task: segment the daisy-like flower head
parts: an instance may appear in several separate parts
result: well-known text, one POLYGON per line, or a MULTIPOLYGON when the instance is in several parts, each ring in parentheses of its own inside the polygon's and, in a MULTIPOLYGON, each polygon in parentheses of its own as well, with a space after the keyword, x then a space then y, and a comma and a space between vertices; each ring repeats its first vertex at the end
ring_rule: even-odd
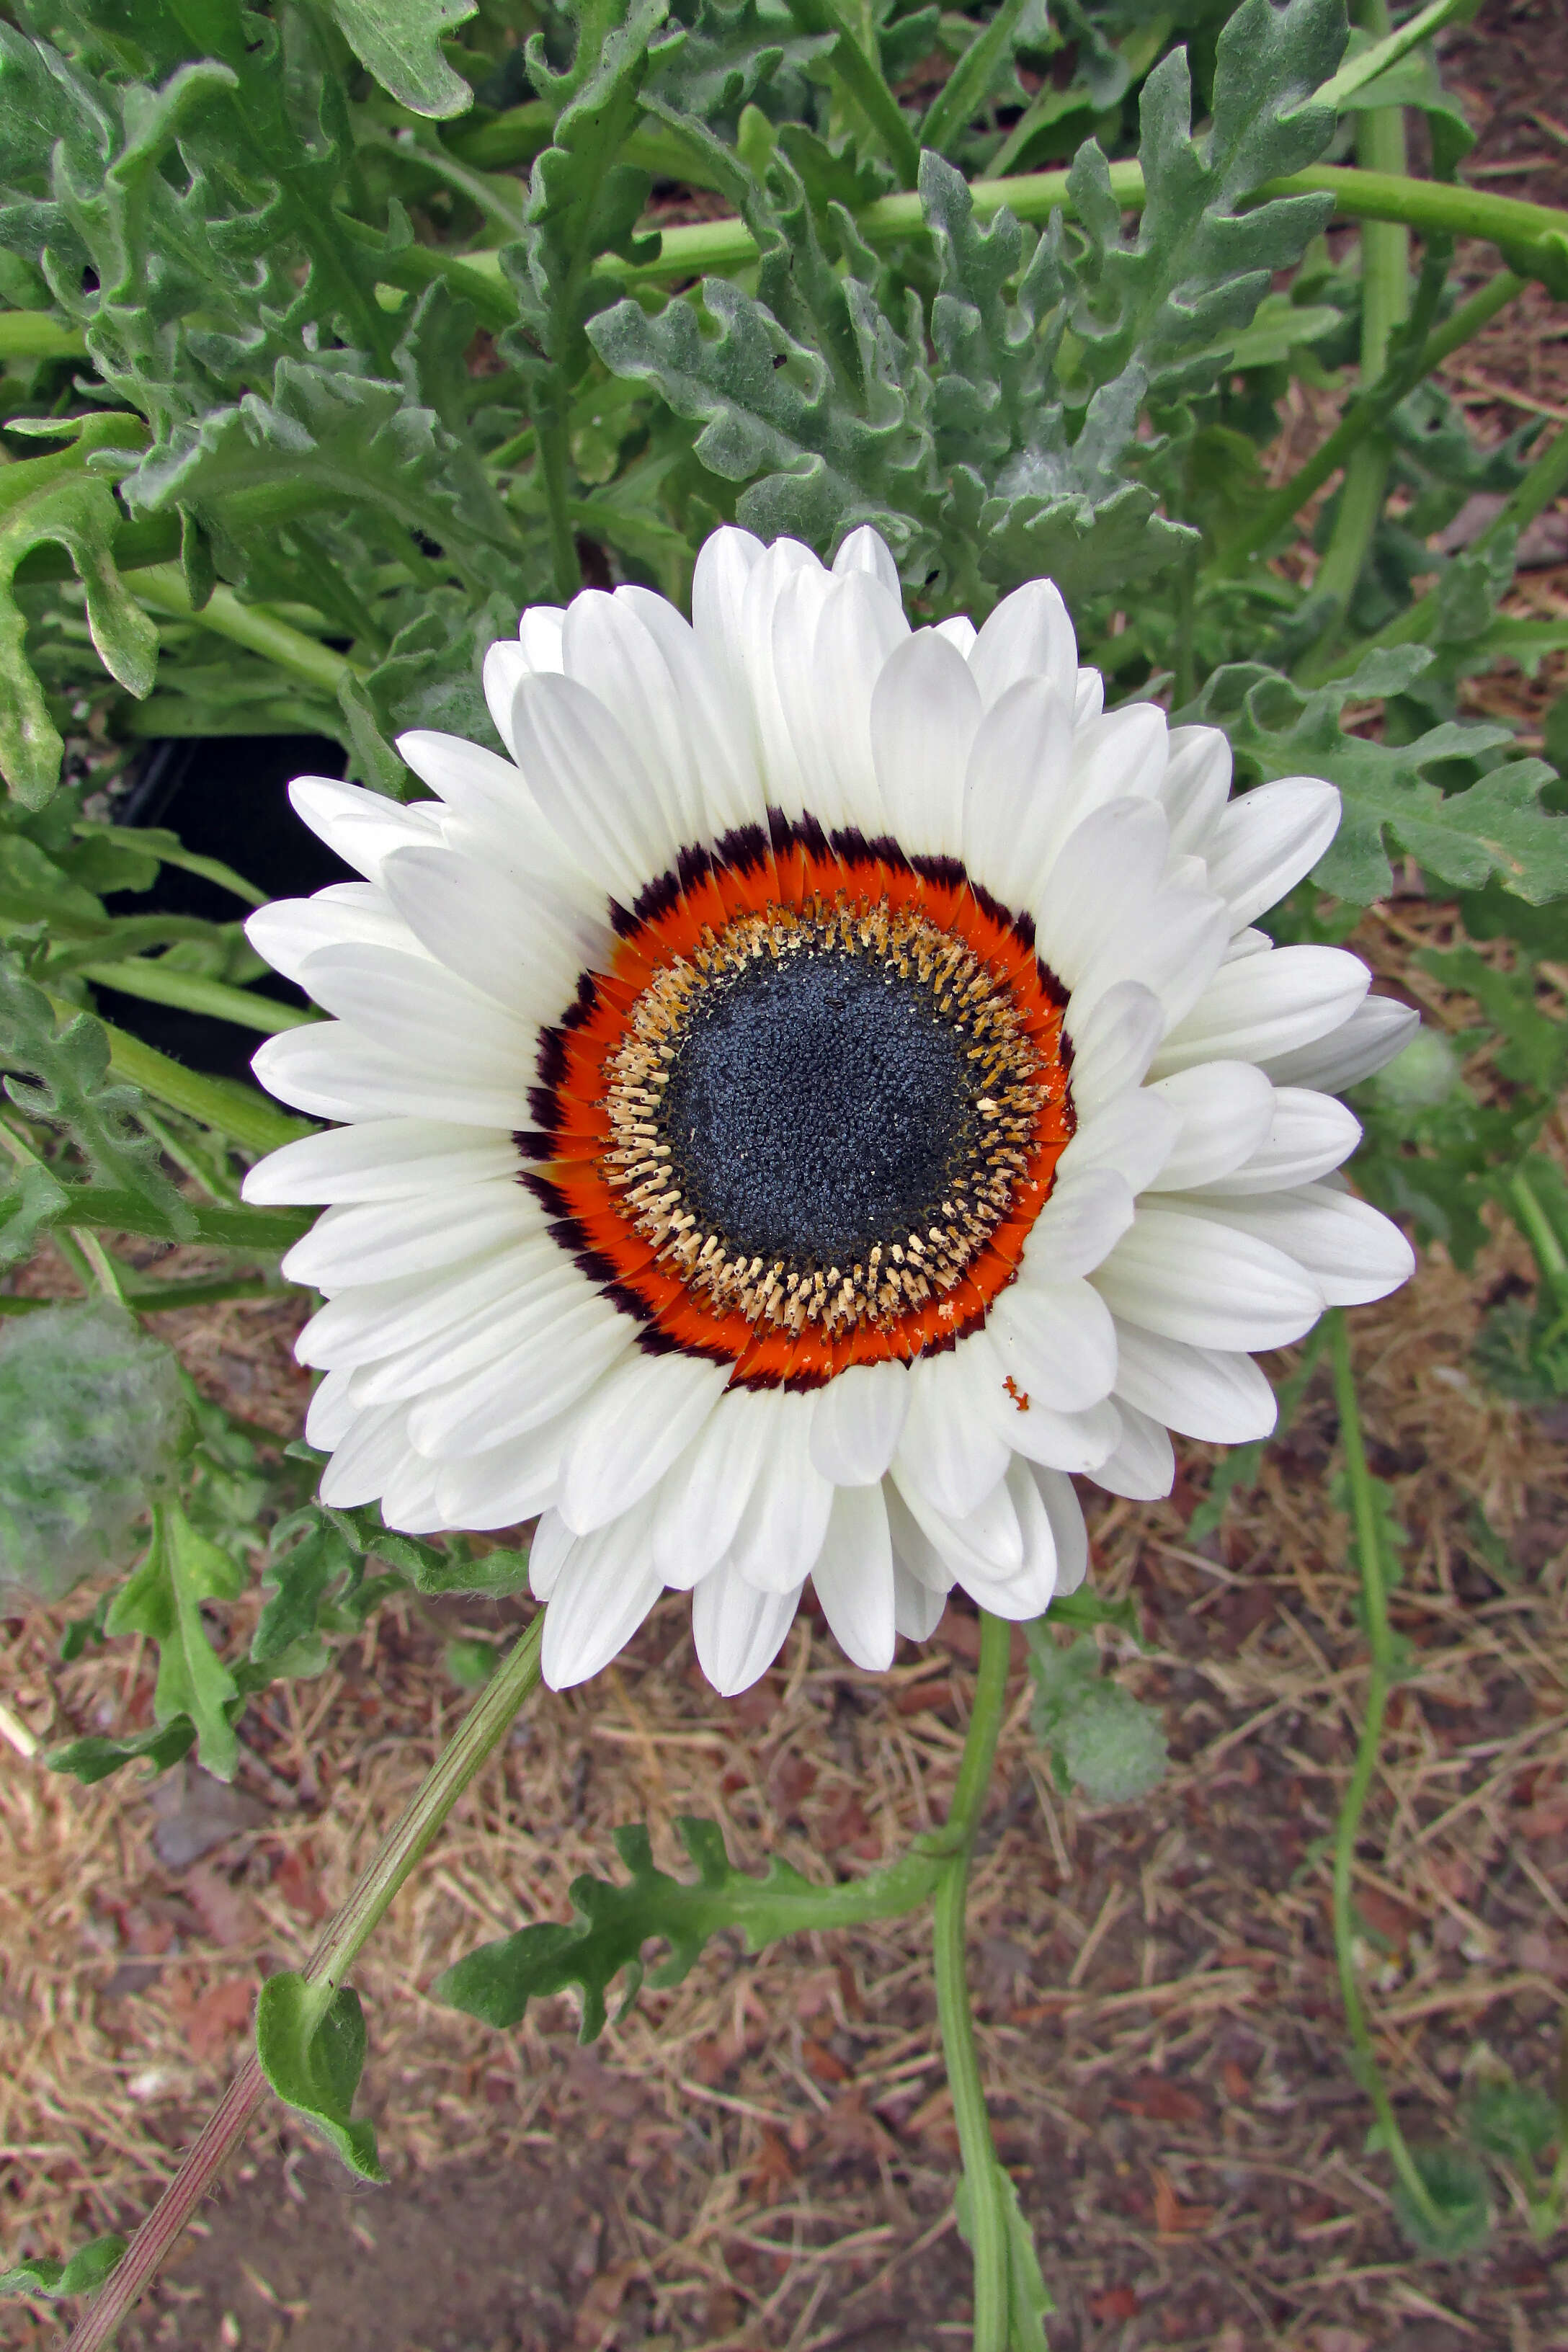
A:
POLYGON ((256 947, 335 1018, 270 1039, 254 1067, 283 1101, 345 1125, 285 1148, 250 1171, 249 1200, 331 1204, 284 1266, 327 1298, 299 1340, 300 1360, 326 1370, 307 1418, 328 1504, 378 1502, 392 1528, 488 1529, 542 1514, 531 1557, 551 1685, 574 1685, 616 1655, 667 1587, 692 1591, 696 1652, 721 1693, 742 1690, 773 1662, 809 1578, 843 1651, 870 1670, 933 1629, 954 1583, 1003 1617, 1029 1619, 1084 1575, 1087 1539, 1071 1474, 1134 1498, 1169 1491, 1173 1431, 1221 1443, 1266 1435, 1276 1406, 1250 1352, 1297 1340, 1329 1306, 1379 1297, 1413 1269, 1403 1235, 1332 1177, 1360 1131, 1333 1092, 1383 1064, 1415 1024, 1342 950, 1272 944, 1252 922, 1319 860, 1340 816, 1333 787, 1306 777, 1268 783, 1232 803, 1226 740, 1140 703, 1108 712, 1054 585, 1027 583, 985 621, 910 631, 888 549, 860 529, 826 571, 804 546, 721 530, 698 559, 690 626, 664 598, 633 586, 533 610, 486 661, 488 702, 510 759, 437 732, 405 736, 401 754, 437 797, 406 806, 321 778, 293 785, 298 812, 364 879, 263 909, 247 926, 256 947))

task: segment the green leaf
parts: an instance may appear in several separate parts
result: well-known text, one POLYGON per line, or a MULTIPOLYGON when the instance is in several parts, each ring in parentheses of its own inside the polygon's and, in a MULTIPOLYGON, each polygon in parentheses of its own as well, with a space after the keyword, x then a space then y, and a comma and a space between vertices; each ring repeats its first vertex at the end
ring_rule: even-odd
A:
POLYGON ((0 1184, 0 1269, 21 1264, 31 1255, 39 1239, 51 1224, 60 1222, 69 1210, 69 1196, 41 1161, 31 1160, 18 1171, 6 1171, 0 1184))
POLYGON ((1314 873, 1319 886, 1357 904, 1367 904, 1391 888, 1390 846, 1402 847, 1443 882, 1475 890, 1495 876, 1505 889, 1536 905, 1568 891, 1568 823, 1541 807, 1541 794, 1554 772, 1540 759, 1513 759, 1461 790, 1447 793, 1424 772, 1442 762, 1480 760, 1512 739, 1507 727, 1444 722, 1404 745, 1348 734, 1340 722, 1345 705, 1402 695, 1430 666, 1434 656, 1423 647, 1369 654, 1354 674, 1306 692, 1259 663, 1234 664, 1215 671, 1186 716, 1223 727, 1235 751, 1268 778, 1304 773, 1324 776, 1340 787, 1345 809, 1339 834, 1314 873))
MULTIPOLYGON (((1050 2352, 1043 2321, 1057 2310, 1043 2276, 1032 2229, 1023 2212, 1015 2182, 999 2161, 994 2166, 993 2190, 1002 2208, 1008 2258, 1008 2293, 1007 2352, 1050 2352)), ((963 2242, 973 2249, 973 2191, 967 2173, 959 2183, 955 2198, 957 2229, 963 2242)))
POLYGON ((132 1123, 141 1097, 135 1087, 106 1082, 111 1046, 102 1024, 85 1013, 76 1014, 57 1030, 55 1012, 46 994, 26 977, 16 957, 0 950, 0 1068, 11 1073, 4 1079, 5 1092, 25 1116, 61 1127, 86 1159, 98 1184, 127 1192, 152 1222, 151 1229, 167 1239, 189 1239, 195 1231, 195 1217, 158 1166, 158 1147, 132 1123))
POLYGON ((1053 1625, 1064 1625, 1087 1631, 1104 1623, 1111 1626, 1142 1647, 1142 1625, 1138 1602, 1131 1594, 1112 1601, 1084 1585, 1075 1591, 1058 1595, 1051 1602, 1047 1612, 1053 1625))
POLYGON ((1173 50, 1151 72, 1142 92, 1140 155, 1147 195, 1133 244, 1121 243, 1121 216, 1104 155, 1092 141, 1080 149, 1069 172, 1069 194, 1089 245, 1071 320, 1090 382, 1103 385, 1135 364, 1153 393, 1167 398, 1213 383, 1214 352, 1248 324, 1279 270, 1294 266, 1330 217, 1331 199, 1304 194, 1247 204, 1268 181, 1297 172, 1320 156, 1332 135, 1337 114, 1311 95, 1332 74, 1345 46, 1342 0, 1243 0, 1221 32, 1216 48, 1210 130, 1197 142, 1191 137, 1191 85, 1185 49, 1173 50))
POLYGON ((155 1723, 166 1727, 184 1715, 194 1724, 201 1764, 221 1780, 232 1779, 237 1761, 237 1744, 230 1709, 241 1694, 232 1674, 219 1662, 200 1616, 202 1601, 236 1598, 245 1584, 245 1572, 227 1552, 198 1532, 177 1503, 167 1502, 154 1511, 153 1538, 145 1560, 116 1595, 105 1620, 110 1635, 137 1631, 158 1642, 161 1658, 153 1702, 155 1723))
POLYGON ((354 1553, 378 1558, 416 1591, 424 1594, 477 1593, 502 1599, 525 1591, 528 1587, 528 1554, 498 1548, 470 1559, 464 1549, 447 1552, 418 1538, 386 1531, 374 1505, 346 1509, 332 1507, 323 1514, 354 1553))
POLYGON ((1077 1782, 1094 1803, 1124 1803, 1147 1793, 1163 1776, 1168 1758, 1167 1741, 1157 1715, 1117 1684, 1101 1678, 1100 1651, 1091 1634, 1080 1636, 1065 1649, 1056 1643, 1049 1614, 1027 1626, 1030 1670, 1036 1685, 1031 1721, 1037 1737, 1051 1752, 1064 1786, 1077 1782))
MULTIPOLYGON (((1469 2150, 1448 2145, 1425 2146, 1411 2146, 1410 2153, 1426 2191, 1428 2206, 1420 2205, 1396 2176, 1394 2189, 1394 2209, 1409 2242, 1422 2252, 1452 2257, 1478 2249, 1490 2234, 1492 2216, 1485 2172, 1469 2150)), ((1381 2145, 1381 2136, 1375 2129, 1370 2137, 1373 2144, 1381 2145)))
POLYGON ((268 2084, 278 2096, 319 2130, 356 2176, 375 2182, 386 2177, 377 2157, 374 2126, 350 2114, 365 2058, 366 2031, 359 1996, 350 1986, 340 1987, 328 1997, 327 1988, 310 1985, 298 1972, 285 1971, 268 1978, 260 1989, 256 2022, 257 2054, 268 2084))
POLYGON ((681 1882, 656 1869, 647 1830, 627 1826, 614 1832, 617 1852, 632 1876, 626 1885, 583 1874, 572 1884, 573 1924, 538 1924, 476 1949, 444 1972, 432 1988, 433 1996, 496 2027, 509 2027, 521 2021, 529 2000, 577 1986, 582 1997, 581 2041, 595 2040, 606 2022, 606 1992, 624 1970, 627 1985, 622 2011, 634 2000, 644 1978, 643 1947, 655 1937, 668 1945, 668 1956, 648 1979, 657 1988, 682 1982, 710 1938, 726 1927, 739 1927, 751 1952, 778 1937, 815 1924, 825 1895, 775 1856, 761 1879, 741 1872, 730 1863, 719 1827, 711 1822, 681 1816, 675 1826, 699 1873, 695 1882, 681 1882))
POLYGON ((477 14, 478 0, 329 0, 331 15, 357 58, 388 93, 415 113, 447 120, 464 112, 473 104, 473 89, 442 56, 441 40, 477 14))
POLYGON ((0 772, 25 807, 39 808, 51 797, 58 782, 63 745, 47 709, 43 687, 26 657, 26 619, 13 593, 14 573, 33 549, 50 542, 64 548, 86 593, 87 618, 92 642, 105 668, 129 693, 145 698, 153 682, 158 646, 157 627, 128 592, 115 566, 112 543, 122 518, 109 483, 83 471, 86 456, 118 435, 121 448, 142 438, 140 419, 95 418, 68 450, 12 464, 0 476, 0 772))
POLYGON ((922 149, 946 154, 1008 73, 1020 31, 1033 10, 1033 0, 1002 0, 990 19, 981 26, 955 63, 944 85, 929 108, 920 128, 919 140, 922 149))
POLYGON ((187 1717, 178 1717, 166 1726, 156 1727, 123 1740, 91 1734, 52 1749, 46 1759, 49 1769, 69 1775, 89 1786, 130 1763, 142 1760, 151 1766, 150 1778, 170 1768, 187 1754, 195 1741, 195 1727, 187 1717))
POLYGON ((96 2292, 125 2254, 127 2242, 118 2234, 107 2233, 77 2249, 64 2263, 43 2257, 28 2257, 0 2273, 0 2297, 40 2296, 51 2299, 96 2292))

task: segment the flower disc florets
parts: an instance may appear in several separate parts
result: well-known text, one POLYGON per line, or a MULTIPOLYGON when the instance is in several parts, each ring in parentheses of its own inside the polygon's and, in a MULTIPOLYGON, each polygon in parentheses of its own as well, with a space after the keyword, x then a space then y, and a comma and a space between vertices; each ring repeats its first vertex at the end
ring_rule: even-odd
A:
POLYGON ((1415 1024, 1342 950, 1274 946, 1251 923, 1321 856, 1339 818, 1331 786, 1286 778, 1232 801, 1226 739, 1139 703, 1109 713, 1051 583, 1022 587, 984 622, 910 631, 888 550, 861 530, 826 571, 805 548, 721 530, 699 556, 690 625, 662 598, 631 588, 531 611, 487 660, 487 697, 507 757, 437 734, 404 737, 400 750, 435 797, 405 807, 323 779, 295 785, 298 809, 363 877, 253 918, 251 939, 336 1019, 268 1041, 255 1066, 284 1100, 346 1125, 279 1152, 250 1173, 248 1198, 331 1203, 285 1266, 327 1296, 299 1347, 324 1372, 306 1428, 331 1454, 321 1494, 413 1531, 540 1520, 531 1556, 552 1684, 577 1682, 615 1656, 666 1587, 691 1590, 697 1655, 721 1691, 744 1688, 778 1654, 808 1577, 844 1650, 869 1668, 932 1630, 954 1582, 997 1613, 1027 1618, 1082 1577, 1088 1550, 1071 1474, 1135 1497, 1169 1489, 1173 1430, 1223 1443, 1266 1434, 1274 1402, 1250 1352, 1298 1339, 1328 1305, 1379 1297, 1410 1270, 1404 1238, 1331 1177, 1360 1132, 1332 1092, 1387 1061, 1415 1024))

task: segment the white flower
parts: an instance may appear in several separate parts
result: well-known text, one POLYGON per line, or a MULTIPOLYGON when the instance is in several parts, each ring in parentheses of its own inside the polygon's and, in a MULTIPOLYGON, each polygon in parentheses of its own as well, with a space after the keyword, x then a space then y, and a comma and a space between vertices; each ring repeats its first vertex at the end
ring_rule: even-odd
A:
POLYGON ((745 1688, 777 1654, 808 1576, 844 1652, 872 1670, 931 1630, 955 1581, 991 1612, 1028 1619, 1083 1576, 1087 1541, 1069 1473, 1138 1498, 1169 1490, 1173 1431, 1223 1443, 1267 1434, 1275 1402, 1250 1352, 1297 1340, 1330 1305, 1377 1298, 1412 1271, 1402 1234, 1332 1178, 1360 1130, 1331 1092, 1382 1065, 1415 1024, 1342 950, 1272 944, 1251 922, 1316 864, 1339 821, 1335 790, 1305 777, 1268 783, 1232 803, 1226 740, 1141 703, 1109 712, 1050 583, 1018 589, 985 622, 910 631, 883 542, 858 530, 827 572, 805 547, 721 530, 700 555, 691 624, 637 587, 531 611, 486 662, 487 698, 511 760, 435 732, 403 738, 403 757, 437 797, 407 806, 320 778, 292 787, 299 813, 364 879, 263 909, 247 927, 258 949, 335 1017, 270 1039, 254 1067, 285 1102, 346 1125, 284 1149, 250 1171, 249 1200, 331 1204, 284 1268, 327 1296, 298 1352, 325 1371, 306 1429, 331 1454, 321 1494, 410 1531, 499 1528, 541 1513, 531 1577, 548 1610, 543 1673, 556 1688, 591 1676, 624 1646, 666 1587, 692 1591, 697 1654, 719 1691, 745 1688))

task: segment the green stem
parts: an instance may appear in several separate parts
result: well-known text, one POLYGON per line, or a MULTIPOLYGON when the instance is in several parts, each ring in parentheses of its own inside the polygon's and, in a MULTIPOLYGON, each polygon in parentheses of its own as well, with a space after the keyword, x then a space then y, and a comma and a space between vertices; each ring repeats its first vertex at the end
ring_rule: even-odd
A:
MULTIPOLYGON (((121 1286, 124 1305, 139 1314, 179 1311, 196 1307, 267 1297, 282 1297, 286 1294, 278 1283, 265 1276, 247 1276, 226 1279, 217 1278, 148 1286, 121 1286)), ((0 1317, 21 1317, 50 1307, 58 1302, 48 1298, 0 1294, 0 1317)), ((52 1236, 58 1245, 63 1244, 65 1234, 58 1231, 52 1236)))
POLYGON ((118 1269, 98 1235, 87 1227, 71 1228, 71 1238, 90 1270, 93 1280, 101 1295, 118 1304, 124 1304, 124 1289, 118 1269))
POLYGON ((1265 551, 1359 445, 1418 383, 1479 331, 1523 290, 1526 280, 1506 268, 1496 275, 1429 336, 1411 368, 1388 370, 1382 381, 1361 394, 1313 456, 1268 499, 1253 524, 1221 550, 1210 570, 1210 578, 1222 579, 1240 575, 1253 557, 1265 551))
POLYGON ((832 69, 865 115, 906 189, 914 189, 919 169, 921 144, 886 80, 879 60, 864 47, 847 20, 839 0, 787 0, 791 16, 805 33, 837 35, 829 60, 832 69))
POLYGON ((318 1016, 308 1010, 285 1004, 151 958, 80 964, 78 968, 92 983, 144 1000, 214 1017, 270 1035, 313 1022, 318 1016))
POLYGON ((47 311, 14 311, 0 313, 0 361, 85 356, 87 348, 83 332, 64 325, 47 311))
POLYGON ((1467 7, 1470 0, 1429 0, 1429 4, 1394 32, 1387 28, 1386 10, 1380 36, 1368 49, 1342 67, 1336 75, 1315 93, 1315 102, 1331 104, 1342 110, 1346 100, 1385 72, 1467 7))
MULTIPOLYGON (((1320 166, 1266 184, 1256 192, 1256 202, 1308 193, 1329 194, 1342 217, 1401 222, 1419 233, 1479 237, 1499 246, 1521 275, 1542 275, 1559 286, 1568 275, 1568 213, 1460 184, 1341 166, 1320 166)), ((731 272, 756 261, 759 249, 742 220, 723 218, 664 230, 657 259, 636 265, 606 253, 595 267, 617 275, 627 287, 731 272)), ((1026 223, 1044 224, 1057 208, 1073 213, 1067 172, 1059 170, 975 181, 969 189, 976 220, 986 222, 1005 207, 1026 223)), ((443 274, 473 289, 472 299, 516 316, 505 292, 499 255, 479 251, 450 259, 432 248, 414 246, 390 266, 399 283, 424 284, 443 274)), ((875 247, 925 234, 918 193, 900 191, 878 199, 855 215, 858 230, 875 247)), ((1137 212, 1146 200, 1142 170, 1135 160, 1109 164, 1110 191, 1121 208, 1137 212)))
POLYGON ((196 625, 263 656, 289 675, 335 698, 342 681, 357 668, 344 657, 260 607, 242 604, 233 592, 219 584, 198 612, 193 605, 184 575, 173 567, 156 566, 142 570, 136 583, 137 596, 156 612, 196 625))
MULTIPOLYGON (((516 1715, 539 1681, 544 1612, 541 1610, 503 1661, 323 1935, 305 1972, 307 1985, 320 1989, 323 2009, 470 1782, 503 1739, 516 1715)), ((153 2211, 137 2231, 125 2254, 68 2342, 67 2352, 101 2352, 156 2274, 244 2136, 265 2095, 266 2083, 253 2050, 153 2211)))
POLYGON ((946 1830, 958 1845, 938 1880, 934 1909, 934 1963, 938 2017, 970 2205, 974 2284, 973 2352, 1007 2352, 1009 2330, 1008 2255, 1005 2217, 997 2187, 998 2166, 987 2116, 965 1969, 965 1909, 972 1853, 991 1775, 1003 1711, 1012 1631, 1009 1623, 982 1612, 979 1669, 969 1730, 946 1830))
POLYGON ((563 421, 541 415, 537 421, 538 465, 545 493, 556 595, 562 603, 568 602, 581 585, 581 569, 571 516, 570 462, 567 429, 563 421))
POLYGON ((1356 1972, 1353 1879, 1360 1827, 1374 1771, 1393 1675, 1394 1645, 1387 1611, 1388 1567, 1383 1553, 1383 1529, 1364 1448, 1348 1329, 1342 1308, 1330 1311, 1331 1348, 1343 1461, 1350 1493, 1370 1661, 1366 1704, 1353 1769, 1336 1825, 1333 1848, 1332 1915, 1337 1970, 1356 2073, 1373 2107, 1381 2141, 1405 2192, 1436 2242, 1441 2242, 1445 2227, 1399 2126, 1375 2054, 1356 1972))
MULTIPOLYGON (((1565 426, 1547 446, 1506 500, 1505 505, 1468 551, 1473 555, 1486 551, 1506 530, 1521 530, 1552 503, 1568 485, 1568 430, 1565 426)), ((1433 589, 1364 643, 1362 651, 1424 640, 1428 635, 1437 606, 1436 592, 1433 589)))
MULTIPOLYGON (((1343 484, 1329 545, 1313 583, 1313 594, 1326 604, 1327 614, 1321 635, 1326 637, 1338 630, 1365 567, 1384 506, 1391 449, 1384 435, 1377 433, 1363 437, 1346 460, 1343 484)), ((1370 391, 1387 373, 1392 343, 1409 312, 1409 231, 1403 224, 1374 221, 1364 226, 1361 241, 1363 289, 1360 383, 1370 391)), ((1358 130, 1358 153, 1364 165, 1383 172, 1404 173, 1406 142, 1402 108, 1377 108, 1362 116, 1358 130)), ((1390 32, 1386 0, 1369 0, 1365 12, 1369 28, 1382 38, 1390 32)))
POLYGON ((1506 1185, 1507 1200, 1535 1255, 1542 1281, 1561 1299, 1568 1290, 1568 1258, 1556 1231, 1531 1182, 1528 1160, 1510 1175, 1506 1185))

